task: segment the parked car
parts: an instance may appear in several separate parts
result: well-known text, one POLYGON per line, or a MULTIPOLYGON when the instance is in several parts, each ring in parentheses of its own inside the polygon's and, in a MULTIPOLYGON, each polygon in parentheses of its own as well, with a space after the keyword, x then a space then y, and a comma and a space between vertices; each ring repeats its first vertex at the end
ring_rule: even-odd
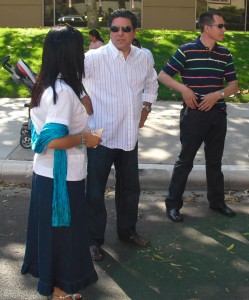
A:
POLYGON ((67 16, 63 16, 58 19, 58 22, 61 23, 68 23, 70 25, 77 27, 83 27, 87 26, 87 21, 84 16, 76 15, 65 15, 67 16))

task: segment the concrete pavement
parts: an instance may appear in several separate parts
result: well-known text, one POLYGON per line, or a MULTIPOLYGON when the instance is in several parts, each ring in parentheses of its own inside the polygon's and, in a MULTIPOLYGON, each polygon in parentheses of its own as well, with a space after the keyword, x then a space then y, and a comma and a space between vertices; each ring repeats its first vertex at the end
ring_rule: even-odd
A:
MULTIPOLYGON (((141 184, 142 188, 145 187, 159 189, 167 189, 171 176, 174 163, 180 150, 179 133, 179 114, 181 107, 181 102, 177 101, 157 101, 153 106, 153 110, 149 116, 145 127, 140 130, 139 143, 139 163, 141 184)), ((20 99, 0 98, 0 115, 1 119, 0 126, 0 180, 7 182, 22 182, 27 183, 31 180, 33 152, 29 149, 24 149, 19 145, 20 131, 23 122, 27 121, 28 116, 28 112, 24 105, 29 99, 20 99)), ((223 160, 223 170, 225 178, 225 184, 226 188, 247 188, 249 185, 249 160, 248 156, 249 116, 249 104, 241 103, 228 103, 228 129, 223 160)), ((205 188, 205 164, 203 148, 201 148, 196 157, 194 167, 189 177, 187 188, 196 188, 200 189, 205 188)), ((113 174, 110 174, 109 182, 113 182, 113 174)))

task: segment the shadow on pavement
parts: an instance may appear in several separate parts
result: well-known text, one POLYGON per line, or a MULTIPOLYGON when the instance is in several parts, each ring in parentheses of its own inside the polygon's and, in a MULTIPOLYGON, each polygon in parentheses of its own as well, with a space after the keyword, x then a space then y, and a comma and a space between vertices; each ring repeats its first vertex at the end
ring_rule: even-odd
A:
MULTIPOLYGON (((185 222, 177 225, 165 218, 164 191, 142 191, 139 212, 139 220, 137 229, 139 233, 151 238, 152 247, 143 249, 132 246, 118 240, 116 234, 114 193, 111 188, 106 194, 106 204, 108 212, 108 225, 106 231, 106 241, 104 245, 105 260, 94 264, 99 275, 99 281, 84 292, 84 299, 93 300, 115 299, 154 300, 193 300, 248 299, 249 289, 249 258, 248 254, 249 238, 249 225, 248 221, 249 211, 249 200, 248 191, 240 192, 230 191, 227 195, 228 205, 238 213, 236 218, 226 218, 208 209, 205 192, 191 192, 186 193, 184 206, 181 212, 185 215, 185 222)), ((29 189, 21 186, 7 185, 9 186, 0 186, 0 268, 0 294, 2 300, 23 299, 40 299, 36 292, 36 280, 28 276, 21 276, 20 271, 24 250, 29 200, 29 189)))

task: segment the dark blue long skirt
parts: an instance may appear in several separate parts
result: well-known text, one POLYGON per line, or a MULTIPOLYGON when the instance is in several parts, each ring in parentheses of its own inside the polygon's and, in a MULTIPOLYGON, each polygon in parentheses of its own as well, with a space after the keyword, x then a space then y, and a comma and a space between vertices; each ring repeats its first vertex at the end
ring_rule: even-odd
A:
POLYGON ((47 296, 52 294, 54 287, 58 287, 67 293, 75 293, 85 289, 89 285, 97 281, 97 276, 90 256, 86 214, 85 191, 85 180, 67 182, 71 213, 71 225, 68 227, 52 227, 52 207, 53 179, 37 175, 33 172, 31 195, 30 208, 28 222, 26 248, 24 260, 21 272, 23 274, 30 274, 39 279, 38 286, 38 292, 42 295, 47 296))

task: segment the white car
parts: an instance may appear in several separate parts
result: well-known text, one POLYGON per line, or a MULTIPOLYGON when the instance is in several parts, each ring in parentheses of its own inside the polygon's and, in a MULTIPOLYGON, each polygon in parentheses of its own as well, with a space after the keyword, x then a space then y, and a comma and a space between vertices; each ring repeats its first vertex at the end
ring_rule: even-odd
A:
POLYGON ((73 26, 80 27, 87 26, 87 22, 83 16, 77 15, 66 15, 68 16, 63 16, 58 19, 58 22, 61 23, 67 23, 73 26))

